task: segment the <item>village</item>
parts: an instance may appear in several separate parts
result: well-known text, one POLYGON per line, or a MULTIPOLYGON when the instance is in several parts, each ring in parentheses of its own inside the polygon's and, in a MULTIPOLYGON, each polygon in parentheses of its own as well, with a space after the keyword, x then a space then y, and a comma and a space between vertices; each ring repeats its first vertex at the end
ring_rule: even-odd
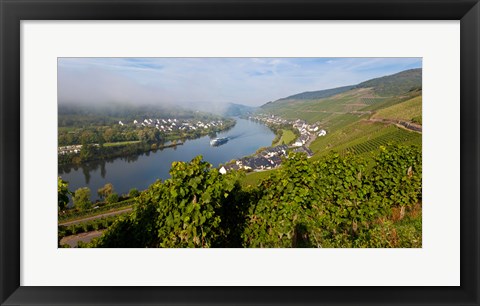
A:
MULTIPOLYGON (((220 120, 211 120, 185 119, 168 118, 162 119, 156 119, 148 118, 150 119, 134 120, 130 123, 118 121, 118 125, 124 127, 131 126, 129 127, 142 128, 147 127, 156 129, 163 133, 166 137, 170 134, 179 133, 177 132, 204 135, 212 131, 214 132, 222 130, 229 127, 227 122, 220 120)), ((75 145, 61 146, 58 147, 57 152, 59 155, 74 154, 80 153, 82 146, 81 144, 73 144, 75 145)), ((98 146, 100 144, 93 144, 94 146, 98 146)))
MULTIPOLYGON (((176 130, 185 131, 194 131, 198 129, 221 128, 225 123, 221 120, 213 120, 204 122, 200 120, 194 119, 178 119, 174 118, 162 119, 154 119, 151 118, 140 121, 134 120, 132 124, 137 127, 153 127, 164 133, 172 132, 176 130)), ((118 124, 124 126, 128 124, 121 121, 119 121, 118 124)))
POLYGON ((266 148, 252 156, 242 158, 229 163, 221 167, 219 171, 223 174, 231 170, 235 170, 242 169, 248 171, 260 171, 274 169, 281 165, 282 159, 288 157, 288 152, 301 153, 305 153, 309 159, 314 154, 308 147, 317 137, 321 137, 327 134, 325 130, 320 128, 318 124, 309 125, 306 121, 298 119, 293 121, 289 121, 274 115, 258 115, 248 117, 250 120, 259 121, 268 125, 276 125, 281 126, 290 125, 299 132, 300 135, 290 146, 285 144, 266 148))

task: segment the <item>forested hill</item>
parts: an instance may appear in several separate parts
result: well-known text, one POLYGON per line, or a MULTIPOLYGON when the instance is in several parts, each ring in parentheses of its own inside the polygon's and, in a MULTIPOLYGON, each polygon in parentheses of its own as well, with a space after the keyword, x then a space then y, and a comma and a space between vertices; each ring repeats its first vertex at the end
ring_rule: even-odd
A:
POLYGON ((286 98, 279 99, 278 101, 287 100, 295 100, 312 99, 316 99, 325 98, 344 92, 349 90, 355 87, 356 86, 343 86, 345 87, 341 87, 330 89, 322 90, 305 92, 286 97, 286 98))
POLYGON ((361 83, 354 87, 358 88, 373 88, 376 94, 383 96, 394 96, 402 94, 411 90, 417 89, 421 88, 422 80, 422 69, 414 69, 403 71, 399 73, 388 76, 377 78, 367 81, 361 83))
POLYGON ((371 88, 376 96, 383 97, 391 97, 400 95, 409 92, 409 91, 421 89, 422 83, 422 69, 420 68, 402 71, 398 73, 373 79, 354 85, 346 86, 323 90, 299 93, 264 104, 261 108, 267 108, 274 107, 277 105, 283 105, 290 102, 309 100, 316 100, 328 98, 357 89, 367 88, 371 88))
POLYGON ((229 103, 227 106, 226 110, 221 114, 224 116, 241 116, 248 115, 254 112, 255 112, 256 108, 254 107, 249 106, 240 104, 233 103, 229 103))

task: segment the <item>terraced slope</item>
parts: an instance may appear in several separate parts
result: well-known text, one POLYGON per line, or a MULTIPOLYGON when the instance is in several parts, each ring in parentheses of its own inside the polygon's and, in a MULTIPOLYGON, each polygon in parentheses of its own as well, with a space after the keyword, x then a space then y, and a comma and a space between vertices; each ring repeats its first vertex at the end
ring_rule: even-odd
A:
POLYGON ((310 148, 314 153, 314 159, 322 157, 332 151, 344 154, 348 152, 355 154, 361 154, 368 153, 377 149, 381 146, 389 143, 402 144, 414 144, 421 145, 422 139, 422 135, 418 133, 399 128, 394 125, 376 122, 372 122, 365 120, 354 123, 344 128, 326 136, 317 138, 311 145, 310 148))
POLYGON ((422 112, 422 96, 419 96, 383 109, 378 110, 371 118, 385 119, 389 119, 421 122, 422 112))

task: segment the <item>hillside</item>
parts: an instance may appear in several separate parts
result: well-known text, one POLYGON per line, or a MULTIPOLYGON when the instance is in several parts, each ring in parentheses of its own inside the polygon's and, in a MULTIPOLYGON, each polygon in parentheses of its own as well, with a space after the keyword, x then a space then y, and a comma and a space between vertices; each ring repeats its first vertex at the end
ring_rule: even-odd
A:
POLYGON ((422 68, 417 69, 412 69, 400 72, 395 74, 372 79, 358 84, 317 91, 299 93, 264 104, 261 108, 264 110, 274 110, 279 107, 284 107, 288 105, 301 103, 307 101, 316 101, 328 98, 333 98, 343 93, 347 93, 351 91, 356 92, 360 89, 371 89, 368 95, 365 95, 366 103, 368 104, 368 99, 374 99, 369 102, 378 102, 385 98, 390 98, 409 93, 422 88, 422 68), (377 99, 379 101, 372 101, 377 99))
MULTIPOLYGON (((348 86, 327 90, 294 95, 263 105, 258 112, 276 115, 288 120, 302 119, 311 124, 318 123, 324 128, 332 132, 356 121, 369 118, 378 112, 421 95, 421 69, 412 69, 388 76, 372 79, 353 86, 348 86)), ((421 116, 421 99, 417 102, 407 103, 409 120, 414 117, 421 116)), ((402 105, 391 112, 395 112, 406 106, 402 105)))
MULTIPOLYGON (((421 132, 409 130, 400 124, 399 121, 410 123, 421 127, 422 119, 422 110, 421 69, 412 69, 388 76, 374 79, 350 87, 346 90, 339 90, 336 94, 326 97, 309 99, 306 93, 295 95, 263 105, 258 111, 267 114, 272 114, 288 120, 304 119, 308 124, 316 124, 327 131, 327 136, 318 137, 309 145, 314 154, 313 160, 321 159, 330 152, 336 152, 343 156, 347 154, 359 155, 370 158, 372 152, 377 151, 379 147, 389 144, 422 145, 422 136, 421 132)), ((247 176, 244 183, 248 185, 253 185, 264 177, 255 173, 247 176)))
POLYGON ((287 100, 299 100, 318 99, 325 98, 344 92, 349 90, 355 87, 356 86, 343 86, 345 87, 341 87, 330 89, 322 90, 305 92, 297 94, 278 100, 278 101, 287 100))
POLYGON ((396 104, 392 106, 381 109, 375 113, 372 117, 373 118, 400 120, 417 122, 421 124, 422 112, 422 96, 418 96, 404 102, 396 104))
POLYGON ((358 88, 373 88, 376 94, 380 96, 395 96, 403 94, 408 91, 416 89, 421 88, 422 84, 422 69, 413 69, 404 71, 388 76, 377 78, 361 83, 356 86, 358 88))

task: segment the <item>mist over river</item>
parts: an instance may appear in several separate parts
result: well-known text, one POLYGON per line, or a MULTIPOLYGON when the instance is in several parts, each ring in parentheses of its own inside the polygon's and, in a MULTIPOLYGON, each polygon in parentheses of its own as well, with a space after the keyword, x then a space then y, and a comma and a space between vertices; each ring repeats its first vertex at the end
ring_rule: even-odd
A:
POLYGON ((97 190, 107 183, 112 183, 116 192, 120 195, 128 193, 132 187, 142 191, 158 179, 164 180, 170 177, 169 170, 173 161, 189 161, 198 155, 202 155, 204 160, 209 162, 215 167, 230 160, 253 154, 260 147, 270 146, 275 136, 271 130, 262 124, 236 117, 236 125, 231 129, 222 133, 218 133, 216 137, 228 137, 229 141, 221 146, 215 147, 210 146, 211 137, 207 136, 192 140, 188 140, 182 145, 149 152, 140 155, 125 157, 102 161, 89 162, 81 165, 59 166, 58 174, 64 180, 69 182, 69 189, 73 191, 81 187, 89 187, 91 191, 91 201, 98 200, 97 190))

